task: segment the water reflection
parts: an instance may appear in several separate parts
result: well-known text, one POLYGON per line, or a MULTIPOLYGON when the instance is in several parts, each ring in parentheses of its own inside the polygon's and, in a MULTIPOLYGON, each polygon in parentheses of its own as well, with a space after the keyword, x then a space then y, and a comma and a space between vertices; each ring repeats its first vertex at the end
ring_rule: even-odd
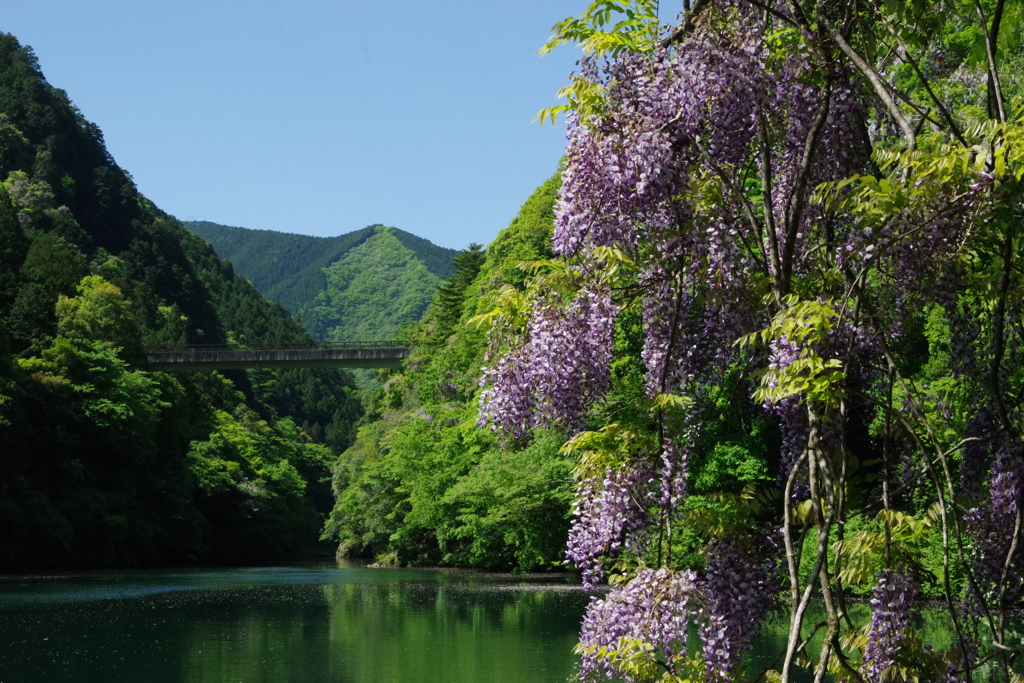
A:
MULTIPOLYGON (((202 570, 167 572, 101 572, 76 575, 0 579, 0 683, 37 681, 195 683, 261 682, 330 683, 536 682, 565 681, 574 671, 573 649, 588 596, 570 581, 528 581, 469 572, 369 569, 359 566, 307 565, 290 567, 202 570)), ((746 661, 753 675, 774 664, 779 650, 784 649, 787 617, 776 614, 746 661)), ((952 637, 947 618, 941 610, 917 612, 913 623, 925 641, 942 649, 952 637)), ((1023 650, 1020 618, 1010 623, 1009 646, 1023 650)), ((849 604, 854 621, 864 624, 870 617, 866 603, 849 604)), ((823 618, 821 608, 812 608, 808 624, 823 618)))
POLYGON ((575 667, 571 652, 588 597, 568 585, 542 586, 469 573, 308 567, 166 572, 105 573, 0 581, 0 681, 193 681, 204 683, 235 681, 353 682, 374 681, 565 681, 575 667))
POLYGON ((346 585, 324 588, 331 611, 331 647, 349 656, 353 681, 564 681, 572 672, 572 652, 586 599, 579 591, 513 590, 451 584, 381 584, 365 587, 346 585))

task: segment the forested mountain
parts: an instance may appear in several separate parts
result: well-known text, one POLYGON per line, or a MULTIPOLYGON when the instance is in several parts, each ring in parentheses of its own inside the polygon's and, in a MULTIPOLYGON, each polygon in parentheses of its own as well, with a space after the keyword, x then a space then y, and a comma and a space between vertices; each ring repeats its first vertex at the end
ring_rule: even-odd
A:
POLYGON ((372 236, 323 271, 326 278, 325 290, 318 294, 312 306, 301 310, 301 316, 311 334, 316 338, 332 341, 388 340, 395 335, 401 325, 418 321, 430 303, 442 278, 430 271, 425 263, 399 240, 396 229, 377 227, 372 236))
POLYGON ((99 127, 83 118, 65 93, 46 82, 35 56, 11 35, 0 34, 0 530, 0 569, 255 559, 307 548, 316 542, 332 497, 325 481, 332 458, 351 444, 354 423, 362 413, 350 374, 338 371, 279 371, 167 374, 146 371, 141 350, 154 345, 227 342, 277 344, 310 340, 302 327, 281 305, 266 300, 207 244, 147 200, 106 150, 99 127))
MULTIPOLYGON (((312 306, 318 295, 327 289, 328 283, 324 270, 373 237, 383 226, 370 226, 357 231, 333 237, 319 237, 264 230, 255 230, 226 226, 204 221, 184 222, 187 228, 211 244, 219 256, 230 261, 241 275, 249 279, 260 293, 269 299, 280 302, 287 310, 297 313, 312 306)), ((450 276, 453 272, 452 260, 457 252, 433 244, 426 240, 401 230, 389 228, 393 238, 413 254, 429 273, 439 278, 450 276)))
POLYGON ((484 252, 475 244, 455 257, 455 274, 442 283, 421 322, 403 332, 413 349, 403 371, 384 371, 354 445, 339 458, 334 473, 335 508, 328 523, 327 535, 340 541, 340 553, 376 555, 381 562, 396 564, 445 564, 528 569, 556 567, 563 558, 572 496, 571 463, 557 452, 565 437, 556 431, 542 432, 529 447, 503 449, 490 430, 477 426, 478 410, 477 395, 487 336, 486 329, 467 321, 490 310, 500 289, 506 285, 521 287, 528 273, 518 267, 522 262, 550 257, 553 211, 559 182, 557 176, 538 188, 506 230, 484 252))

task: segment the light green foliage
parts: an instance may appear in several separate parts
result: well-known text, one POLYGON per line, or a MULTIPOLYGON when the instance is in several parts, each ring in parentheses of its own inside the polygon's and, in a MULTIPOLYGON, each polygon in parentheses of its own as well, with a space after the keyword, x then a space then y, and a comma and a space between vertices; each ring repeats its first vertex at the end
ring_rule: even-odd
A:
MULTIPOLYGON (((563 44, 574 43, 581 46, 585 54, 614 55, 624 52, 642 52, 652 50, 658 43, 657 3, 646 0, 594 0, 579 17, 571 17, 557 23, 552 28, 552 37, 538 52, 544 54, 563 44)), ((561 88, 556 95, 568 100, 567 104, 553 106, 541 110, 535 118, 543 124, 547 119, 554 125, 558 114, 576 110, 584 121, 591 115, 601 115, 604 89, 575 74, 570 84, 561 88)))
MULTIPOLYGON (((940 204, 943 197, 955 207, 958 197, 968 192, 978 176, 970 171, 994 171, 996 190, 1013 192, 1024 175, 1024 152, 1019 148, 1024 139, 1024 109, 1016 119, 1004 124, 991 120, 970 125, 962 131, 966 146, 945 143, 918 150, 875 150, 874 157, 879 166, 889 174, 883 178, 859 175, 819 186, 815 198, 830 214, 854 216, 861 220, 866 228, 896 223, 903 215, 911 216, 915 207, 940 204)), ((919 219, 908 221, 908 231, 921 231, 919 219)))
POLYGON ((124 351, 135 352, 140 348, 139 334, 128 303, 122 296, 120 290, 99 276, 86 276, 79 285, 77 298, 60 296, 57 303, 57 337, 39 356, 18 360, 18 366, 35 380, 75 400, 83 417, 98 427, 150 438, 156 431, 154 422, 169 404, 161 400, 159 385, 148 373, 129 369, 124 351))
POLYGON ((476 466, 445 493, 443 502, 457 511, 456 521, 447 532, 453 539, 467 539, 470 543, 453 558, 474 565, 489 567, 515 566, 524 570, 559 566, 568 529, 567 510, 573 499, 570 487, 572 463, 558 452, 564 438, 554 433, 539 433, 529 446, 521 450, 489 449, 476 466))
POLYGON ((931 576, 934 581, 936 574, 920 563, 930 540, 930 534, 940 522, 941 513, 936 502, 922 515, 918 517, 896 510, 881 510, 878 514, 874 528, 864 528, 835 543, 833 551, 842 560, 835 565, 841 579, 846 585, 866 590, 876 583, 875 568, 888 562, 895 565, 901 564, 913 569, 917 576, 931 576), (891 559, 885 558, 887 543, 885 528, 888 530, 888 549, 891 559))
POLYGON ((387 340, 393 338, 401 325, 417 321, 429 304, 441 280, 427 269, 426 265, 387 228, 379 228, 373 236, 324 270, 327 280, 326 290, 317 296, 315 306, 302 314, 307 325, 316 337, 331 341, 352 341, 387 340))
POLYGON ((703 658, 699 656, 689 658, 685 650, 673 653, 668 662, 664 662, 664 656, 651 644, 635 637, 623 636, 617 640, 614 647, 578 644, 574 650, 577 655, 592 655, 598 660, 611 666, 629 680, 657 683, 692 683, 702 680, 703 658))
POLYGON ((18 366, 36 382, 53 392, 73 400, 80 416, 99 429, 110 430, 120 439, 138 438, 144 440, 153 436, 157 429, 156 423, 162 411, 171 405, 163 398, 161 384, 149 373, 129 369, 127 362, 120 357, 119 348, 99 340, 75 339, 58 336, 50 347, 44 349, 41 356, 18 360, 18 366))
POLYGON ((573 455, 580 461, 574 472, 574 476, 579 479, 599 475, 609 468, 618 469, 642 452, 650 451, 656 443, 653 434, 630 425, 613 423, 603 426, 599 431, 583 431, 574 436, 563 445, 561 451, 567 455, 573 455))
POLYGON ((58 335, 73 341, 97 341, 112 347, 117 347, 129 353, 138 352, 141 348, 141 339, 129 302, 124 299, 120 289, 97 275, 84 277, 77 289, 80 296, 72 297, 59 296, 56 306, 58 335))
POLYGON ((791 344, 795 349, 796 358, 781 367, 772 364, 760 374, 760 385, 754 393, 754 400, 768 404, 774 404, 793 396, 805 398, 813 404, 825 408, 835 407, 842 396, 840 384, 845 375, 840 360, 821 358, 814 346, 827 339, 839 315, 829 304, 816 301, 801 301, 792 295, 784 302, 785 306, 774 317, 771 326, 759 332, 741 338, 737 343, 742 347, 751 345, 758 340, 763 344, 779 343, 784 349, 791 344))
POLYGON ((213 526, 217 544, 224 555, 245 555, 246 544, 257 542, 264 546, 260 554, 271 555, 302 549, 310 532, 320 525, 320 517, 313 513, 305 499, 309 473, 315 474, 313 481, 327 476, 330 452, 322 446, 309 443, 290 421, 286 421, 277 429, 241 404, 233 415, 223 411, 216 411, 214 430, 206 440, 192 442, 187 459, 213 526), (308 470, 305 478, 298 468, 308 470))
POLYGON ((33 179, 23 171, 17 170, 11 172, 3 184, 7 192, 15 201, 19 221, 25 226, 38 224, 46 213, 55 208, 55 196, 51 187, 43 180, 33 179))
MULTIPOLYGON (((434 414, 410 415, 384 434, 378 450, 364 462, 353 490, 357 500, 372 501, 383 492, 395 503, 387 512, 385 528, 391 533, 385 538, 371 538, 377 551, 382 540, 400 563, 439 563, 453 552, 444 543, 444 530, 453 511, 442 501, 446 491, 481 458, 488 445, 488 435, 475 427, 473 417, 464 410, 442 410, 434 414)), ((381 523, 370 519, 365 522, 370 528, 381 523)))
POLYGON ((568 18, 555 24, 552 28, 552 36, 539 52, 544 54, 563 44, 570 43, 579 44, 586 54, 615 55, 621 52, 639 52, 651 50, 657 42, 657 4, 646 0, 626 0, 622 1, 608 0, 596 0, 577 18, 568 18))
POLYGON ((296 497, 304 494, 305 484, 288 457, 298 446, 282 439, 269 425, 246 409, 242 409, 240 420, 222 411, 215 412, 216 427, 207 440, 193 443, 188 456, 190 465, 201 490, 208 494, 236 491, 254 500, 252 509, 258 509, 259 501, 273 496, 296 497))

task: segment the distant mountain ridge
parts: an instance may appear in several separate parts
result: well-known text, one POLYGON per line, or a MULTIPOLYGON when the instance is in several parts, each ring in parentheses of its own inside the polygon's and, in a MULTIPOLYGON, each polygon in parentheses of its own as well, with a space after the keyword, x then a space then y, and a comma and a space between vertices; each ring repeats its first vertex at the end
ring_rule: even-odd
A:
MULTIPOLYGON (((250 280, 259 292, 269 299, 277 301, 294 315, 312 307, 319 294, 327 289, 327 279, 324 269, 340 261, 353 249, 363 244, 385 227, 376 224, 353 232, 331 237, 320 237, 266 230, 258 230, 223 225, 206 221, 184 221, 185 227, 211 244, 219 256, 230 261, 238 274, 250 280)), ((388 228, 389 232, 424 264, 427 271, 442 279, 454 274, 453 261, 457 251, 435 245, 427 240, 397 228, 388 228)))

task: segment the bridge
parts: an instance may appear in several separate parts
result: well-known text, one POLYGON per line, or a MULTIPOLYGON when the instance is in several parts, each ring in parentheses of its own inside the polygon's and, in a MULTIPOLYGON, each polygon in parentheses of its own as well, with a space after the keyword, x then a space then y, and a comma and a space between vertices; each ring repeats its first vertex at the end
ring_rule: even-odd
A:
POLYGON ((403 360, 409 356, 409 347, 396 342, 325 342, 308 345, 270 348, 256 348, 239 345, 197 345, 186 348, 168 349, 155 349, 146 352, 149 370, 173 372, 204 370, 279 368, 289 369, 326 367, 333 368, 400 368, 403 360))

